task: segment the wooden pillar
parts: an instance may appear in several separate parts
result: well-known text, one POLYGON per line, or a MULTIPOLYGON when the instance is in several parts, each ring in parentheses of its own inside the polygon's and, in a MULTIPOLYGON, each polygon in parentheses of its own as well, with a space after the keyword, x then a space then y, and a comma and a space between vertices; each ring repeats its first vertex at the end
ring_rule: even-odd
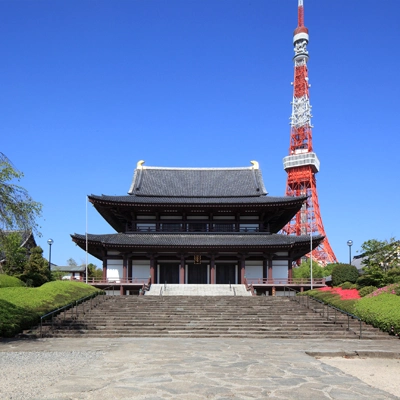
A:
POLYGON ((290 258, 288 261, 288 283, 292 283, 292 262, 290 258))
POLYGON ((126 254, 124 254, 123 257, 123 282, 126 283, 127 281, 127 266, 128 262, 127 260, 128 258, 126 254))
POLYGON ((179 278, 179 282, 180 284, 184 284, 185 282, 185 257, 186 256, 182 255, 180 257, 181 262, 180 260, 179 278))
POLYGON ((268 257, 265 255, 264 254, 263 261, 263 273, 262 277, 263 279, 262 283, 265 283, 268 279, 268 257))
POLYGON ((268 282, 271 283, 273 282, 273 269, 272 264, 273 258, 271 254, 268 260, 268 282))
POLYGON ((211 254, 210 265, 210 282, 211 284, 215 284, 216 282, 216 278, 215 261, 215 255, 213 254, 211 254))
POLYGON ((128 281, 132 283, 133 275, 132 258, 130 256, 128 259, 128 281))
POLYGON ((151 284, 156 283, 155 278, 156 260, 156 258, 153 253, 150 257, 150 276, 151 284))
POLYGON ((245 255, 241 255, 240 260, 240 283, 243 284, 244 284, 245 280, 245 255))
POLYGON ((102 280, 105 281, 107 280, 107 253, 105 249, 103 249, 103 267, 102 276, 102 280))

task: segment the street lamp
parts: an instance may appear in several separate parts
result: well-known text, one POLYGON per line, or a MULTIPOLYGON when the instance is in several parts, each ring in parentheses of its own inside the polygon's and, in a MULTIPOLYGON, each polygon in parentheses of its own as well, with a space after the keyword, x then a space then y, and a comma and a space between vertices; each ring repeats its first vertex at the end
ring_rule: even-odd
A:
POLYGON ((47 240, 47 242, 49 245, 49 262, 48 269, 49 267, 49 272, 51 272, 51 247, 54 241, 51 238, 47 240))
POLYGON ((351 246, 353 245, 353 241, 352 240, 348 240, 347 243, 347 244, 349 247, 349 264, 351 265, 352 260, 351 257, 351 246))

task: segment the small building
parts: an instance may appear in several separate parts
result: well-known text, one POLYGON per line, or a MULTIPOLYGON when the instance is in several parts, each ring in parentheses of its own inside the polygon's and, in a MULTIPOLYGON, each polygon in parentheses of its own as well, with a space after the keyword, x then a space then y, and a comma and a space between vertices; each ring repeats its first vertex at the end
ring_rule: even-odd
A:
MULTIPOLYGON (((268 197, 258 163, 253 161, 251 167, 228 168, 180 168, 146 167, 141 160, 137 165, 128 194, 120 196, 90 195, 89 200, 100 214, 116 232, 111 234, 72 234, 72 241, 103 262, 103 280, 96 285, 113 283, 120 285, 122 293, 136 285, 145 283, 216 284, 252 283, 261 293, 278 285, 292 284, 292 264, 310 251, 310 236, 289 236, 278 233, 306 203, 307 197, 268 197)), ((312 247, 316 247, 322 242, 323 236, 313 236, 312 247)))
POLYGON ((51 271, 60 273, 62 275, 61 279, 66 280, 78 280, 83 281, 85 280, 86 272, 86 266, 84 265, 79 266, 77 265, 58 266, 53 264, 51 264, 51 271))

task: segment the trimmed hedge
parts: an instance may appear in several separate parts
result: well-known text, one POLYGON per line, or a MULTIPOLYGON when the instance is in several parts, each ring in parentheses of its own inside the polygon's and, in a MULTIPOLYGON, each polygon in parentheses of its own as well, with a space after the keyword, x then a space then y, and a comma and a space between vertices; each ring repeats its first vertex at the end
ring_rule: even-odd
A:
POLYGON ((348 312, 348 313, 354 314, 354 307, 355 303, 360 300, 351 299, 353 300, 342 300, 339 294, 329 291, 323 291, 316 289, 305 292, 305 294, 322 301, 327 304, 330 304, 337 308, 348 312))
POLYGON ((361 288, 359 291, 360 296, 363 297, 369 294, 375 292, 373 291, 377 290, 377 287, 373 286, 368 286, 361 288))
POLYGON ((355 314, 367 323, 372 325, 384 331, 394 334, 400 334, 400 297, 389 293, 382 293, 377 296, 367 297, 363 298, 355 304, 355 314))

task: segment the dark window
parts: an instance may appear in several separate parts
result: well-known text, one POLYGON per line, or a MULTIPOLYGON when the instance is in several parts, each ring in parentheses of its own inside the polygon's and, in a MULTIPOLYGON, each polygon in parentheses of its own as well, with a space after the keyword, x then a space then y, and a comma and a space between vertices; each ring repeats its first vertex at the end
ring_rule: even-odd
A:
POLYGON ((181 231, 181 227, 182 227, 180 223, 162 223, 161 226, 161 230, 165 232, 177 232, 181 231))
POLYGON ((214 231, 217 232, 233 232, 234 230, 234 224, 232 223, 216 223, 218 224, 214 224, 214 231))

